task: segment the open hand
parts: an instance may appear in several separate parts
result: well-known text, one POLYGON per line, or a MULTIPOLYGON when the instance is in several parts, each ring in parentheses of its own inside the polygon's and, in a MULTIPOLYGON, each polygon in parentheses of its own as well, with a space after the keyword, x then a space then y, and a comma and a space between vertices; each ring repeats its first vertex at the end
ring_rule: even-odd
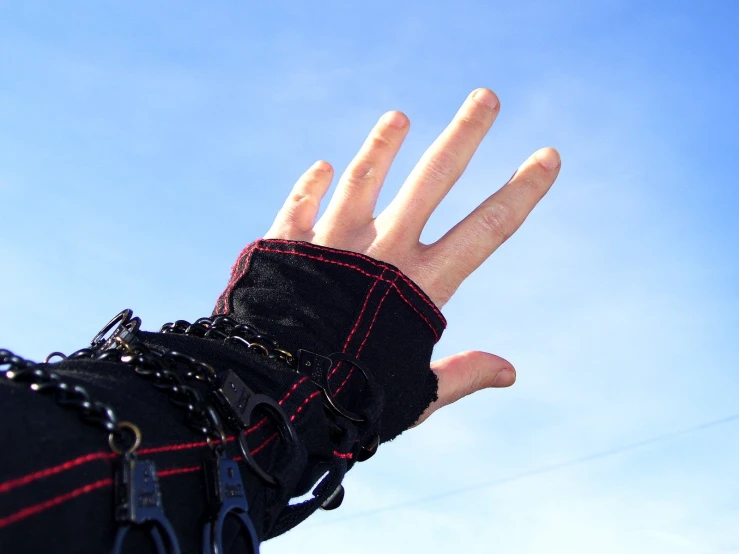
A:
MULTIPOLYGON (((378 196, 392 162, 409 130, 409 120, 402 113, 393 111, 383 115, 342 176, 323 216, 316 222, 320 203, 331 183, 334 169, 325 161, 316 162, 298 181, 265 238, 295 240, 361 253, 394 265, 415 281, 440 309, 465 279, 517 230, 538 202, 547 192, 559 173, 560 159, 555 149, 545 148, 536 152, 520 166, 512 178, 435 243, 427 245, 420 242, 421 233, 430 216, 461 175, 498 114, 500 104, 494 93, 487 89, 477 89, 471 93, 450 124, 423 155, 390 205, 375 218, 374 212, 378 196)), ((511 386, 515 380, 515 369, 506 359, 484 352, 464 352, 432 363, 431 368, 439 377, 438 398, 419 419, 419 423, 439 408, 483 388, 511 386)))

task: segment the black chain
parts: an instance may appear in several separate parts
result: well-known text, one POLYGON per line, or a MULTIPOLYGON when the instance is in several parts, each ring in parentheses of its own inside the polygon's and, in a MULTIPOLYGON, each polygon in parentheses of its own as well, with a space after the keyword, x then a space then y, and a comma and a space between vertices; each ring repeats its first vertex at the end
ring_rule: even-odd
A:
MULTIPOLYGON (((153 540, 159 554, 181 554, 179 542, 169 520, 164 513, 155 464, 150 460, 139 460, 135 453, 141 443, 142 435, 138 426, 128 421, 119 421, 112 407, 102 402, 92 400, 85 387, 66 383, 59 374, 49 370, 34 362, 24 359, 5 349, 0 349, 0 375, 8 381, 25 386, 36 392, 53 396, 59 406, 76 411, 85 422, 108 431, 108 443, 111 450, 119 456, 114 482, 115 516, 118 525, 113 542, 112 553, 118 554, 122 551, 127 533, 132 528, 142 526, 153 540), (133 441, 124 447, 124 430, 133 435, 133 441), (144 507, 139 504, 143 494, 148 500, 144 507)), ((93 348, 75 352, 73 358, 85 358, 94 353, 93 348)), ((47 356, 45 363, 55 357, 66 359, 63 353, 55 352, 47 356)), ((110 358, 107 354, 99 359, 110 358)))
POLYGON ((225 448, 226 436, 221 418, 198 389, 186 383, 192 378, 214 386, 216 380, 216 372, 213 367, 186 354, 174 351, 160 351, 152 349, 135 339, 135 335, 140 325, 140 319, 131 317, 131 310, 124 310, 105 327, 93 340, 90 347, 78 350, 66 357, 58 352, 54 355, 71 360, 83 359, 125 364, 131 366, 136 374, 152 382, 155 387, 167 393, 171 403, 186 412, 186 424, 194 431, 204 436, 209 443, 220 451, 225 448), (188 370, 182 375, 176 370, 179 365, 184 365, 188 370), (113 336, 106 339, 105 332, 114 330, 113 336))
POLYGON ((33 391, 52 396, 60 406, 76 411, 85 422, 103 429, 112 435, 114 440, 122 441, 123 437, 121 432, 123 428, 111 406, 102 402, 92 400, 86 389, 78 385, 71 385, 63 380, 59 374, 48 370, 36 363, 18 356, 6 349, 0 349, 0 373, 6 380, 16 383, 25 385, 33 391))
POLYGON ((324 356, 301 349, 294 354, 280 346, 277 341, 248 325, 237 321, 225 315, 219 315, 212 318, 202 317, 192 323, 185 320, 178 320, 173 323, 166 323, 160 328, 161 333, 177 334, 216 339, 245 346, 248 350, 253 351, 268 358, 282 361, 292 370, 309 377, 314 384, 320 388, 323 394, 325 406, 336 415, 358 423, 364 421, 364 417, 349 410, 338 401, 329 381, 330 369, 340 362, 346 362, 358 368, 366 381, 370 383, 371 377, 369 372, 360 361, 349 355, 339 352, 324 356))
MULTIPOLYGON (((171 403, 186 412, 186 423, 193 430, 204 436, 217 454, 224 454, 227 440, 223 422, 224 418, 237 429, 236 438, 246 463, 260 479, 272 486, 279 486, 277 479, 258 465, 251 454, 242 430, 249 426, 255 407, 265 409, 281 435, 291 448, 298 440, 295 430, 277 402, 267 396, 255 393, 231 370, 227 369, 219 372, 211 365, 182 352, 170 351, 158 346, 148 347, 137 335, 141 319, 134 318, 131 310, 123 310, 93 339, 91 347, 75 352, 69 358, 86 358, 116 362, 131 366, 136 374, 152 382, 155 387, 167 393, 171 403), (198 381, 206 384, 207 396, 189 383, 198 381)), ((269 355, 274 349, 288 361, 292 357, 289 352, 281 350, 275 341, 227 318, 219 318, 217 326, 210 326, 211 320, 203 317, 194 324, 182 320, 163 326, 170 333, 185 333, 200 337, 227 339, 232 335, 222 327, 236 328, 237 338, 263 355, 269 355), (270 345, 257 344, 256 339, 270 345)))
POLYGON ((193 323, 183 320, 178 320, 174 322, 166 323, 161 327, 160 332, 168 334, 177 334, 216 339, 229 343, 239 344, 254 352, 269 358, 280 360, 294 370, 297 366, 298 360, 292 353, 280 347, 279 343, 271 337, 260 332, 247 324, 240 323, 228 316, 219 315, 212 318, 204 317, 198 319, 193 323))

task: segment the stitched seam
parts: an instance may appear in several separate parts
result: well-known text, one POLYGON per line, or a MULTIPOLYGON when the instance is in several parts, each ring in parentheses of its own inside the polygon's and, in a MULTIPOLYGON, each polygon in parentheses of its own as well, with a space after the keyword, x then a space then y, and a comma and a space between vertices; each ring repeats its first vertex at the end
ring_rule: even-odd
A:
MULTIPOLYGON (((383 277, 385 270, 383 269, 378 278, 375 278, 372 286, 366 296, 362 308, 353 328, 347 338, 342 349, 342 353, 346 353, 348 347, 361 322, 370 299, 377 285, 383 277)), ((341 361, 332 369, 327 378, 330 380, 342 365, 343 361, 341 361)))
POLYGON ((268 239, 269 241, 282 244, 291 245, 298 247, 309 247, 319 251, 323 250, 333 252, 340 255, 347 255, 361 259, 377 267, 383 267, 393 272, 405 282, 436 314, 442 321, 446 321, 440 311, 419 287, 411 280, 400 271, 388 266, 384 263, 362 254, 316 245, 309 243, 298 243, 281 239, 268 239))
MULTIPOLYGON (((72 499, 105 486, 109 486, 113 484, 113 479, 109 478, 105 478, 94 482, 35 505, 24 508, 10 515, 0 519, 0 528, 1 528, 41 512, 72 499)), ((198 466, 191 466, 183 468, 176 468, 158 471, 157 475, 161 477, 166 477, 193 472, 201 468, 198 466)), ((322 393, 319 391, 315 391, 305 399, 290 418, 291 422, 295 420, 298 415, 311 400, 322 393)), ((253 456, 263 449, 279 435, 279 433, 275 433, 264 442, 264 443, 250 452, 253 456)), ((234 440, 234 437, 229 437, 228 440, 234 440)), ((203 441, 203 445, 208 444, 203 441)), ((194 445, 199 443, 189 443, 194 445)))
MULTIPOLYGON (((57 474, 73 468, 82 464, 99 459, 111 459, 117 456, 112 453, 102 451, 84 455, 74 459, 55 466, 37 471, 28 475, 13 479, 0 484, 0 493, 8 492, 14 488, 28 484, 36 480, 57 474)), ((137 452, 140 454, 150 454, 184 450, 206 446, 208 441, 196 441, 198 442, 181 443, 141 449, 137 452)), ((303 376, 299 381, 295 383, 282 399, 278 402, 281 406, 299 386, 309 378, 303 376)), ((266 417, 249 429, 243 433, 247 434, 253 431, 269 419, 266 417)), ((236 437, 230 436, 226 440, 232 442, 236 437)))
POLYGON ((9 480, 4 483, 0 484, 0 493, 8 492, 14 488, 25 485, 35 480, 50 476, 67 470, 91 461, 102 459, 111 459, 116 456, 114 453, 101 451, 84 455, 54 467, 47 468, 27 475, 22 477, 9 480))
POLYGON ((235 287, 237 282, 243 277, 248 269, 251 257, 256 243, 252 243, 243 250, 236 263, 230 280, 226 288, 217 301, 217 305, 222 299, 223 303, 221 314, 229 313, 229 296, 235 287), (240 263, 243 259, 243 266, 239 268, 240 263))
MULTIPOLYGON (((296 411, 290 418, 290 422, 294 421, 297 416, 302 410, 312 399, 321 394, 321 391, 315 391, 310 395, 306 398, 296 411)), ((280 434, 276 432, 267 439, 259 446, 250 452, 251 456, 255 455, 263 449, 280 434)))
POLYGON ((342 453, 335 450, 333 452, 334 456, 344 459, 349 459, 353 458, 353 454, 351 452, 343 453, 342 453))
MULTIPOLYGON (((282 405, 290 396, 297 388, 299 385, 308 380, 308 377, 302 377, 299 381, 295 383, 285 396, 277 404, 282 405)), ((243 432, 245 436, 255 431, 270 419, 265 416, 257 423, 248 429, 243 432)))
POLYGON ((112 478, 105 478, 94 482, 35 505, 29 506, 6 517, 0 518, 0 528, 1 528, 41 512, 82 495, 106 486, 110 486, 114 483, 112 478))
MULTIPOLYGON (((356 353, 357 360, 368 339, 379 314, 383 303, 392 289, 392 286, 386 290, 377 307, 363 340, 356 353)), ((346 377, 336 391, 334 395, 338 395, 339 393, 347 383, 354 371, 354 366, 352 366, 346 377)), ((397 275, 391 284, 394 285, 397 279, 397 275)))
POLYGON ((174 468, 165 470, 157 471, 157 477, 161 478, 193 472, 201 470, 203 466, 197 465, 188 467, 174 468))
MULTIPOLYGON (((387 279, 381 279, 367 272, 356 266, 342 262, 299 252, 294 252, 271 249, 256 246, 254 250, 290 255, 295 255, 305 257, 316 260, 353 269, 367 276, 379 279, 385 282, 391 282, 387 279)), ((432 323, 405 297, 395 283, 392 283, 392 287, 397 290, 402 300, 407 304, 424 320, 431 330, 437 341, 440 339, 439 335, 432 323)))
MULTIPOLYGON (((77 497, 107 486, 113 486, 113 478, 104 478, 42 502, 22 509, 8 516, 0 518, 0 528, 4 527, 73 499, 77 497)), ((203 468, 199 465, 179 468, 174 468, 157 471, 157 476, 161 478, 199 471, 203 468)))
POLYGON ((226 288, 222 294, 222 313, 228 313, 228 297, 235 286, 235 284, 243 274, 246 267, 248 267, 248 262, 251 256, 253 249, 253 245, 247 245, 240 255, 231 273, 231 276, 226 288))

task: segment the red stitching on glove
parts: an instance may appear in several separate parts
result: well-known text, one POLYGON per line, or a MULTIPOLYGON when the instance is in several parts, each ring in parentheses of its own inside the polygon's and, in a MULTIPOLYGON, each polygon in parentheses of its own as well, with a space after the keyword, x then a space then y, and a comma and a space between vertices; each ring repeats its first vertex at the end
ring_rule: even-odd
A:
POLYGON ((361 259, 377 267, 382 267, 391 271, 403 280, 436 314, 442 321, 446 322, 446 320, 438 308, 417 285, 399 270, 388 266, 386 262, 383 262, 362 254, 304 242, 299 243, 282 239, 265 239, 271 242, 301 247, 310 247, 319 251, 326 250, 341 255, 347 255, 361 259))
MULTIPOLYGON (((372 329, 380 311, 380 310, 392 287, 388 287, 386 291, 378 304, 372 320, 361 344, 356 353, 357 360, 368 339, 372 329)), ((339 393, 347 383, 354 371, 355 367, 353 365, 347 375, 339 387, 335 391, 334 395, 338 395, 339 393)), ((394 285, 397 279, 397 275, 391 284, 394 285)))
POLYGON ((56 466, 44 469, 18 478, 12 479, 0 484, 0 493, 8 492, 14 488, 25 485, 39 479, 57 474, 67 470, 91 461, 111 459, 116 457, 116 453, 101 451, 80 456, 56 466))
POLYGON ((194 466, 185 467, 177 468, 172 468, 170 469, 157 471, 157 477, 161 478, 193 472, 198 471, 202 469, 202 465, 198 465, 194 466))
MULTIPOLYGON (((321 394, 321 391, 315 391, 305 399, 301 405, 297 409, 294 414, 290 418, 290 422, 294 421, 297 416, 302 410, 312 399, 321 394)), ((278 436, 279 436, 279 432, 276 432, 267 439, 259 446, 250 452, 251 456, 255 455, 268 445, 268 444, 278 436)))
MULTIPOLYGON (((101 451, 83 455, 58 465, 43 469, 24 476, 12 479, 0 484, 0 493, 7 492, 19 486, 27 485, 36 480, 57 474, 92 461, 111 459, 117 456, 111 452, 101 451)), ((184 450, 207 446, 207 441, 199 441, 195 442, 181 443, 139 449, 138 454, 152 454, 184 450)), ((301 384, 309 379, 305 376, 298 380, 278 403, 282 405, 297 388, 301 384)), ((266 417, 245 432, 247 434, 253 431, 269 419, 266 417)), ((235 436, 229 436, 226 440, 230 442, 235 440, 235 436)))
POLYGON ((41 512, 82 495, 107 486, 112 486, 113 482, 113 478, 105 478, 94 482, 35 505, 29 506, 18 511, 6 517, 0 518, 0 528, 1 528, 41 512))
MULTIPOLYGON (((368 304, 369 300, 377 285, 380 281, 384 273, 384 269, 379 277, 375 279, 366 296, 362 307, 354 325, 346 340, 341 352, 345 353, 353 337, 361 322, 363 316, 368 304)), ((341 362, 329 373, 328 378, 330 379, 340 366, 341 362)))
MULTIPOLYGON (((383 277, 385 270, 384 268, 379 276, 379 277, 375 279, 372 286, 366 296, 364 303, 353 328, 347 338, 342 349, 343 354, 346 352, 351 340, 359 326, 361 322, 371 296, 380 280, 384 281, 383 277)), ((333 376, 339 369, 342 365, 343 361, 340 361, 331 371, 326 378, 331 379, 333 376)))
MULTIPOLYGON (((271 249, 255 246, 253 250, 258 250, 268 252, 291 255, 295 255, 304 257, 353 269, 369 277, 380 279, 379 278, 365 271, 357 266, 325 258, 299 252, 286 251, 271 249)), ((431 330, 434 335, 437 343, 440 337, 434 326, 430 322, 402 293, 393 281, 392 287, 396 290, 403 301, 407 304, 424 320, 431 330)), ((383 278, 382 281, 391 282, 383 278)))
POLYGON ((247 245, 242 251, 233 267, 231 277, 226 288, 216 302, 216 309, 222 298, 223 304, 220 314, 224 314, 229 312, 229 298, 230 294, 235 287, 237 282, 244 276, 249 267, 250 259, 256 243, 252 243, 251 245, 247 245), (239 271, 238 275, 233 275, 241 260, 244 260, 244 264, 239 271))

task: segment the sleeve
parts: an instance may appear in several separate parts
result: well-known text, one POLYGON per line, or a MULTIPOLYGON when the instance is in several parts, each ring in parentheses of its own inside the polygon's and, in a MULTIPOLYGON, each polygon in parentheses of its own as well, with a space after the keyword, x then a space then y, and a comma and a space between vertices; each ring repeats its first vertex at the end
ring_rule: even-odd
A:
MULTIPOLYGON (((239 379, 254 393, 271 398, 297 435, 290 441, 269 411, 256 410, 247 427, 226 426, 226 458, 237 461, 248 505, 248 515, 260 543, 295 526, 320 507, 338 505, 341 480, 354 463, 370 457, 379 443, 391 440, 410 427, 436 397, 437 381, 429 366, 432 350, 446 325, 443 316, 426 295, 396 267, 359 254, 293 241, 261 240, 249 245, 240 255, 214 311, 263 334, 251 343, 182 334, 138 332, 136 340, 155 352, 177 352, 239 379), (276 483, 267 483, 246 460, 241 447, 276 483), (289 501, 312 491, 312 498, 300 504, 289 501), (290 354, 293 364, 274 353, 290 354)), ((53 399, 7 379, 0 379, 4 418, 0 428, 0 442, 5 450, 0 462, 0 552, 109 552, 117 529, 114 513, 117 456, 107 447, 107 433, 83 422, 75 411, 62 408, 58 394, 53 399)), ((208 509, 212 451, 208 441, 184 422, 189 406, 179 406, 139 368, 110 359, 68 360, 47 366, 71 385, 83 386, 94 399, 110 404, 120 419, 135 422, 144 436, 137 457, 154 463, 164 511, 175 532, 182 552, 206 551, 204 523, 216 517, 208 509)), ((236 518, 226 518, 222 531, 223 552, 249 552, 249 543, 236 518)), ((121 552, 154 552, 159 545, 137 527, 128 537, 121 552)))

